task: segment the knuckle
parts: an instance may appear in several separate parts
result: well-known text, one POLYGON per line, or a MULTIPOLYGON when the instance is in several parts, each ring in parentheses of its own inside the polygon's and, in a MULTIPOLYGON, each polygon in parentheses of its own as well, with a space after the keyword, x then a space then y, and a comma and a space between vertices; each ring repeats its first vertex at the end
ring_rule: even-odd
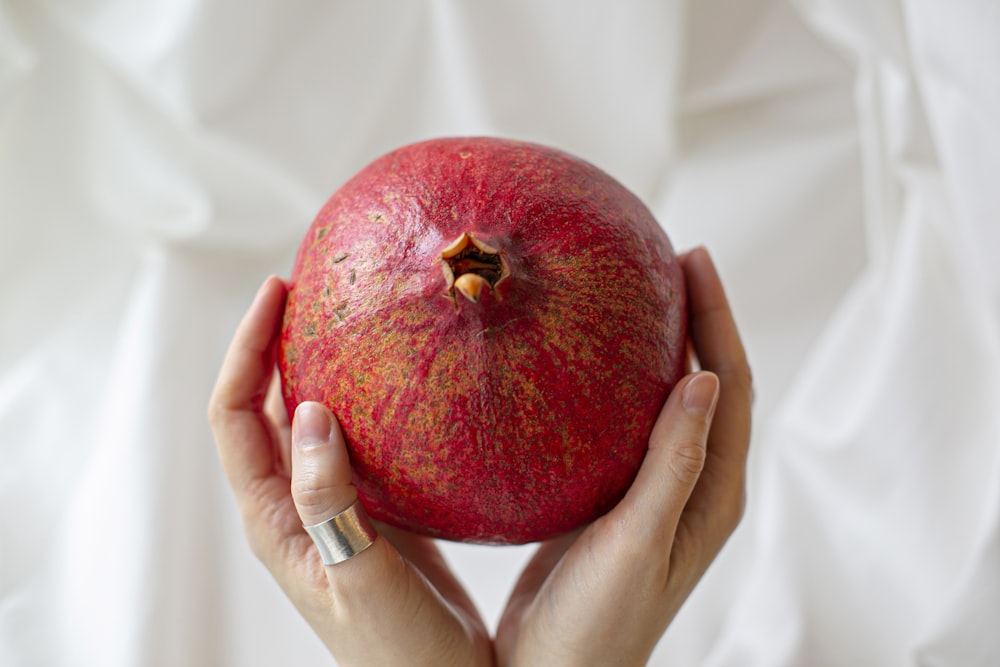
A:
POLYGON ((319 483, 314 474, 305 474, 300 477, 296 477, 292 482, 292 494, 297 505, 311 514, 324 511, 330 507, 331 503, 329 489, 319 483))
POLYGON ((219 401, 214 394, 210 399, 207 406, 207 415, 210 426, 214 429, 218 428, 222 421, 222 414, 223 410, 219 401))
POLYGON ((217 394, 213 394, 208 403, 207 410, 208 421, 211 428, 214 432, 224 431, 231 424, 236 413, 233 407, 217 394))
POLYGON ((679 481, 692 484, 699 478, 705 466, 706 460, 706 448, 704 443, 693 439, 686 439, 674 445, 669 458, 670 470, 679 481))
POLYGON ((339 493, 317 474, 307 473, 300 476, 294 477, 291 484, 291 493, 301 518, 308 523, 313 523, 325 520, 344 509, 349 503, 343 502, 343 494, 339 493))

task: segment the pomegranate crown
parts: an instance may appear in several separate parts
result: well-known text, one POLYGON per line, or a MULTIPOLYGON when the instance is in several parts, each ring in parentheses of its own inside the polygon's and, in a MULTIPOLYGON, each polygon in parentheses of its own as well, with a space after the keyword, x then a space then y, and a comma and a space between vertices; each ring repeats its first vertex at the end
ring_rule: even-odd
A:
POLYGON ((448 290, 446 295, 453 299, 457 310, 458 306, 457 292, 473 303, 478 302, 484 291, 493 291, 498 299, 500 295, 495 292, 497 285, 510 275, 507 263, 501 251, 479 240, 467 232, 463 233, 442 251, 439 259, 448 290))

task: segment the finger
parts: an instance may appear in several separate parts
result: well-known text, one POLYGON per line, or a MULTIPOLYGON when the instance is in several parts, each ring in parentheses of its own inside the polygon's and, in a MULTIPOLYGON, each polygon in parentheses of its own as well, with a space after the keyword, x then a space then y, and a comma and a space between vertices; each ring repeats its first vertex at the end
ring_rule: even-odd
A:
POLYGON ((250 307, 238 326, 223 362, 209 405, 209 418, 213 429, 222 466, 239 501, 244 501, 254 482, 272 474, 274 470, 274 453, 270 430, 262 413, 262 407, 274 366, 276 344, 287 288, 279 278, 272 276, 263 283, 250 307))
POLYGON ((262 407, 272 378, 279 327, 287 288, 281 279, 270 277, 263 283, 250 307, 238 326, 224 360, 209 406, 209 415, 221 463, 236 497, 249 543, 253 551, 280 581, 287 582, 304 577, 295 560, 285 557, 291 551, 302 550, 304 536, 289 493, 287 477, 276 474, 275 429, 263 413, 262 407))
POLYGON ((564 553, 562 543, 542 548, 518 584, 498 628, 497 650, 500 658, 532 664, 543 664, 542 655, 548 651, 534 652, 531 647, 552 646, 584 664, 605 664, 611 656, 625 664, 643 664, 678 606, 678 595, 668 594, 672 575, 670 566, 675 533, 684 509, 705 462, 707 436, 718 395, 718 379, 711 372, 700 372, 683 378, 670 394, 653 429, 646 455, 635 480, 620 503, 585 529, 564 553), (535 588, 539 591, 533 598, 525 593, 535 588), (609 614, 616 620, 608 624, 609 614))
POLYGON ((749 394, 752 390, 752 377, 746 353, 740 338, 730 305, 718 273, 710 256, 704 248, 697 248, 681 256, 689 297, 689 306, 691 318, 691 336, 701 367, 716 372, 723 384, 739 386, 749 394))
POLYGON ((272 429, 272 438, 277 445, 278 469, 285 477, 290 478, 291 472, 291 424, 282 394, 280 375, 276 369, 266 395, 264 406, 264 413, 272 429))
POLYGON ((726 530, 720 535, 724 539, 739 521, 744 503, 745 473, 750 433, 753 396, 752 373, 721 280, 707 252, 703 249, 696 249, 682 258, 690 297, 692 339, 702 367, 717 374, 721 383, 718 412, 709 436, 706 469, 688 505, 689 512, 702 515, 704 520, 726 530))
POLYGON ((708 436, 719 395, 719 380, 712 372, 703 371, 685 377, 670 394, 652 430, 648 450, 635 479, 622 502, 606 515, 609 522, 617 523, 630 532, 628 538, 640 549, 660 547, 662 551, 671 544, 682 513, 699 479, 706 461, 708 436))
MULTIPOLYGON (((331 593, 332 613, 324 639, 335 656, 346 664, 432 664, 430 654, 445 649, 449 657, 442 664, 479 664, 488 650, 488 635, 478 618, 456 613, 439 591, 384 538, 378 537, 371 546, 344 561, 324 567, 331 593)), ((337 420, 321 403, 304 402, 296 409, 292 424, 292 497, 303 525, 313 525, 322 522, 349 507, 357 497, 345 442, 337 420)), ((310 557, 318 563, 318 553, 314 548, 310 557)))
POLYGON ((351 469, 345 444, 338 424, 332 414, 321 404, 314 402, 303 402, 296 409, 292 429, 293 446, 291 456, 292 467, 291 488, 292 496, 302 523, 307 526, 320 523, 346 509, 358 496, 351 482, 351 469))
MULTIPOLYGON (((311 526, 321 523, 347 509, 358 497, 352 482, 352 475, 348 453, 340 426, 333 414, 322 404, 315 402, 304 402, 296 407, 292 422, 291 471, 291 496, 302 526, 311 526)), ((334 592, 334 598, 345 604, 365 604, 383 594, 378 590, 383 584, 391 589, 405 573, 397 566, 400 560, 394 549, 383 539, 377 539, 371 546, 345 561, 325 567, 327 578, 334 592)), ((316 562, 320 561, 319 552, 314 548, 309 550, 309 558, 316 562)))

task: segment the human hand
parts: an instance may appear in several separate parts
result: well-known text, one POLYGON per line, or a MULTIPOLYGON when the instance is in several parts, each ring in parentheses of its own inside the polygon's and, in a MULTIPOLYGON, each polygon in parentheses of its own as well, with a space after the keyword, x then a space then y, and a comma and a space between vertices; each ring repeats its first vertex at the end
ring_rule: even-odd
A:
POLYGON ((662 634, 741 519, 744 504, 745 472, 753 394, 750 370, 722 285, 706 250, 696 249, 681 258, 688 286, 693 347, 703 370, 684 377, 671 393, 652 432, 648 451, 637 477, 622 501, 612 510, 582 530, 543 543, 526 566, 512 592, 498 628, 495 649, 499 665, 644 665, 662 634))
MULTIPOLYGON (((748 366, 720 282, 705 251, 697 250, 682 258, 691 297, 693 344, 705 371, 684 378, 669 398, 654 429, 646 458, 632 489, 615 509, 583 530, 542 544, 512 592, 498 631, 495 652, 501 665, 643 664, 663 632, 740 519, 752 392, 748 366)), ((209 411, 223 465, 236 495, 251 547, 342 665, 492 665, 495 653, 479 614, 431 541, 383 525, 372 547, 343 563, 324 567, 303 526, 321 522, 350 505, 355 497, 343 436, 333 416, 318 403, 300 405, 290 428, 272 380, 278 327, 286 292, 284 284, 274 277, 265 282, 237 332, 220 373, 209 411)))
POLYGON ((264 283, 238 328, 226 356, 208 410, 221 461, 235 495, 251 548, 342 666, 492 665, 493 657, 489 634, 469 597, 449 569, 433 541, 380 525, 380 535, 369 548, 340 564, 324 566, 314 544, 302 526, 320 523, 350 506, 356 497, 342 433, 333 415, 319 403, 303 403, 297 408, 291 426, 273 381, 279 326, 287 293, 285 283, 273 276, 264 283))

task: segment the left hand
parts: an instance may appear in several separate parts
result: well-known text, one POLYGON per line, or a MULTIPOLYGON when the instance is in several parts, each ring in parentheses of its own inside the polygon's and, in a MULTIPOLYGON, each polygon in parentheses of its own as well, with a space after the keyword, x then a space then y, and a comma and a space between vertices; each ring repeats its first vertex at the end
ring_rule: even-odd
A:
POLYGON ((753 394, 750 368, 718 274, 706 250, 699 248, 681 257, 690 303, 692 344, 703 371, 685 376, 671 392, 652 431, 647 453, 635 480, 620 504, 581 531, 543 543, 524 570, 511 595, 496 635, 496 654, 500 665, 644 665, 667 627, 741 519, 744 504, 745 472, 753 394))

